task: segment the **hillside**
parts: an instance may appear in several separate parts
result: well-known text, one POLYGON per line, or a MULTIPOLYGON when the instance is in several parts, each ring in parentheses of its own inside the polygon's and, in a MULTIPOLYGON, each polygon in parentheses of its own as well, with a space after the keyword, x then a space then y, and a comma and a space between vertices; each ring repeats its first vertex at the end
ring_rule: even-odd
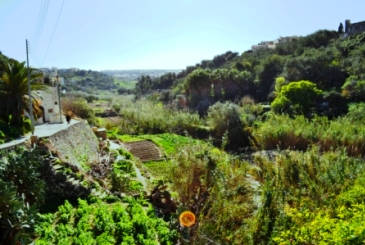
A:
MULTIPOLYGON (((158 77, 148 74, 140 74, 134 89, 119 78, 97 72, 73 69, 61 70, 67 85, 75 91, 82 90, 82 98, 67 96, 61 97, 62 109, 90 122, 70 125, 69 131, 62 131, 50 137, 38 139, 37 146, 0 152, 0 233, 0 243, 71 244, 206 244, 258 245, 265 244, 364 244, 365 236, 365 33, 341 39, 335 31, 321 30, 295 41, 280 44, 274 49, 247 51, 242 54, 227 52, 176 73, 171 71, 158 77), (118 117, 96 118, 95 111, 112 108, 118 117), (93 95, 97 89, 110 92, 107 100, 93 95), (134 95, 125 95, 133 91, 134 95)), ((14 129, 0 119, 0 136, 5 136, 14 129)))
POLYGON ((97 71, 87 70, 82 70, 75 68, 65 69, 61 69, 51 68, 53 69, 45 68, 41 68, 46 77, 56 77, 57 75, 64 78, 65 83, 64 88, 68 91, 83 91, 88 93, 92 93, 96 90, 114 90, 120 87, 114 83, 114 78, 105 74, 101 73, 97 71))
MULTIPOLYGON (((360 91, 355 92, 361 85, 365 78, 365 50, 365 33, 341 39, 336 31, 321 30, 304 37, 300 37, 295 41, 280 44, 274 49, 258 50, 254 52, 250 50, 239 55, 229 51, 224 54, 215 56, 212 60, 205 60, 193 66, 189 66, 174 77, 164 89, 169 89, 175 99, 178 94, 185 94, 189 101, 189 108, 205 113, 209 105, 222 100, 236 101, 245 96, 249 96, 257 102, 266 103, 271 103, 275 97, 274 91, 276 78, 284 77, 284 85, 294 81, 309 81, 315 84, 323 93, 318 103, 328 103, 328 112, 333 116, 341 115, 345 111, 337 106, 340 101, 353 102, 365 99, 360 91), (215 93, 209 92, 214 84, 215 93)), ((156 88, 165 76, 161 76, 151 82, 142 80, 135 86, 142 88, 143 93, 148 93, 156 88)))
POLYGON ((143 76, 147 76, 147 75, 153 78, 158 77, 166 73, 176 73, 181 71, 181 69, 170 70, 166 69, 136 69, 134 70, 104 70, 100 71, 101 73, 118 78, 124 81, 137 81, 143 74, 143 76))

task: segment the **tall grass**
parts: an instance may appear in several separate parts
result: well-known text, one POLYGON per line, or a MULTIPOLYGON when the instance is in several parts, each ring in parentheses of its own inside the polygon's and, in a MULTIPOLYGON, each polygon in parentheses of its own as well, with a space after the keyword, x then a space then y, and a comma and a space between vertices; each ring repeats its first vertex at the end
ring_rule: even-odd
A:
POLYGON ((285 115, 271 115, 269 119, 258 127, 254 132, 254 136, 260 147, 264 149, 282 149, 305 150, 312 145, 319 145, 322 151, 327 151, 345 148, 347 153, 351 156, 362 156, 365 152, 365 128, 362 122, 351 120, 346 117, 331 121, 330 121, 325 117, 314 117, 311 121, 302 116, 298 116, 293 119, 285 115))
POLYGON ((248 224, 253 215, 255 207, 252 203, 253 191, 246 174, 250 164, 241 162, 238 158, 233 157, 207 144, 196 143, 182 147, 172 158, 171 172, 172 188, 176 191, 181 211, 188 210, 192 211, 197 217, 197 221, 196 225, 189 229, 190 242, 194 244, 248 244, 250 234, 247 231, 248 224))
POLYGON ((161 104, 144 99, 135 102, 126 100, 121 103, 120 109, 121 119, 119 126, 120 132, 126 134, 148 134, 169 133, 184 134, 184 131, 192 132, 198 126, 202 125, 202 121, 199 117, 198 114, 175 110, 166 107, 161 104))
POLYGON ((253 168, 251 171, 252 176, 261 183, 263 192, 262 195, 262 205, 254 219, 251 228, 254 244, 266 244, 270 241, 270 237, 274 237, 289 229, 294 223, 288 212, 293 209, 298 210, 307 210, 310 212, 315 212, 320 209, 326 210, 330 210, 336 206, 336 197, 354 183, 356 179, 364 170, 365 166, 363 161, 355 158, 350 157, 343 151, 337 151, 321 154, 318 146, 314 147, 303 153, 296 151, 286 151, 278 155, 273 162, 265 157, 258 155, 254 161, 258 168, 253 168))

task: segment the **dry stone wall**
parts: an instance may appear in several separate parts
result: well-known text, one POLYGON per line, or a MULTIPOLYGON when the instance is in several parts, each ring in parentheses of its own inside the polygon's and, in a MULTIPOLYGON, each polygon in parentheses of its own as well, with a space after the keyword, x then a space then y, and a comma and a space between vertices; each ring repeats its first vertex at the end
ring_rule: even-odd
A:
POLYGON ((88 125, 84 122, 81 122, 68 127, 68 129, 59 132, 47 138, 47 144, 50 149, 56 152, 59 158, 62 162, 66 162, 79 168, 83 170, 84 166, 99 162, 98 152, 99 150, 99 145, 98 140, 94 133, 88 125))

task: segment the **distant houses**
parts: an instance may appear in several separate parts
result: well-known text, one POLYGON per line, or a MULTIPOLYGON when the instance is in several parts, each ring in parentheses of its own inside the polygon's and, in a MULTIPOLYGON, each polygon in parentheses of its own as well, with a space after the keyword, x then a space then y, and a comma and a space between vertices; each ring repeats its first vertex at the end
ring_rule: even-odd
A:
POLYGON ((280 38, 273 41, 263 41, 261 42, 257 45, 253 45, 251 48, 252 51, 256 51, 262 49, 275 49, 277 44, 285 43, 298 40, 300 38, 297 36, 290 36, 286 37, 280 37, 280 38))

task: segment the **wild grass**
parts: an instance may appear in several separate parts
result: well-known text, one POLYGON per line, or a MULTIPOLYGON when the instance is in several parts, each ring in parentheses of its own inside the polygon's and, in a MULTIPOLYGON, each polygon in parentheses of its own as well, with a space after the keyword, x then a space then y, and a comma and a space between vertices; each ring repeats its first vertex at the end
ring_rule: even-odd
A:
MULTIPOLYGON (((336 214, 345 214, 341 222, 351 222, 351 229, 355 229, 355 223, 361 220, 355 217, 362 214, 355 206, 363 201, 365 191, 362 186, 365 178, 359 178, 365 169, 365 161, 349 156, 345 149, 326 152, 322 152, 319 146, 309 147, 306 152, 286 150, 276 153, 275 158, 270 158, 263 154, 256 153, 251 163, 243 162, 236 157, 227 154, 211 146, 197 143, 179 148, 172 158, 171 174, 172 186, 177 195, 181 210, 190 210, 198 217, 198 224, 189 230, 190 242, 197 244, 206 244, 208 237, 213 244, 289 244, 292 238, 300 245, 300 229, 301 225, 306 226, 311 235, 323 231, 317 227, 313 226, 311 222, 320 222, 327 226, 336 214), (284 232, 291 229, 297 233, 290 235, 284 232), (353 210, 341 211, 345 205, 353 210), (319 217, 328 217, 327 222, 319 217)), ((329 226, 334 231, 340 228, 329 226)), ((329 237, 331 231, 325 231, 329 237)))
POLYGON ((247 233, 247 222, 252 217, 254 209, 254 205, 252 205, 252 189, 246 176, 249 165, 207 144, 202 144, 198 143, 192 144, 181 147, 172 157, 171 178, 173 190, 177 193, 177 198, 180 204, 179 207, 180 211, 190 210, 196 215, 197 219, 196 225, 189 229, 188 236, 191 243, 196 244, 207 244, 207 240, 214 244, 247 244, 249 233, 247 233))
POLYGON ((152 176, 154 179, 155 180, 161 180, 165 183, 172 181, 171 180, 171 176, 168 174, 170 173, 171 161, 169 160, 164 160, 160 161, 150 161, 143 164, 143 165, 152 176))
POLYGON ((322 151, 328 151, 340 149, 345 149, 350 156, 363 156, 365 152, 365 127, 363 126, 363 122, 350 120, 349 118, 345 117, 330 121, 325 117, 321 117, 317 116, 310 120, 305 118, 302 116, 298 116, 293 119, 285 115, 271 115, 269 119, 258 127, 254 132, 254 136, 259 145, 263 149, 288 149, 305 151, 310 145, 319 145, 322 151))
MULTIPOLYGON (((125 99, 119 102, 121 120, 119 127, 120 132, 126 134, 148 134, 171 133, 184 134, 184 131, 190 131, 197 126, 202 125, 202 121, 197 114, 181 111, 171 109, 166 107, 161 104, 156 104, 156 103, 145 99, 133 102, 133 101, 125 99)), ((118 103, 117 101, 112 103, 118 103)))
POLYGON ((322 154, 319 147, 314 147, 303 153, 296 151, 285 151, 278 155, 274 161, 271 161, 265 157, 259 155, 253 160, 257 168, 250 169, 250 174, 261 183, 262 189, 262 205, 254 219, 251 228, 254 244, 267 244, 271 237, 277 236, 295 224, 290 215, 290 210, 294 209, 300 211, 306 210, 312 213, 318 210, 331 210, 336 208, 336 197, 353 185, 356 179, 364 170, 365 166, 364 161, 347 155, 345 150, 341 151, 340 150, 329 152, 322 154))

